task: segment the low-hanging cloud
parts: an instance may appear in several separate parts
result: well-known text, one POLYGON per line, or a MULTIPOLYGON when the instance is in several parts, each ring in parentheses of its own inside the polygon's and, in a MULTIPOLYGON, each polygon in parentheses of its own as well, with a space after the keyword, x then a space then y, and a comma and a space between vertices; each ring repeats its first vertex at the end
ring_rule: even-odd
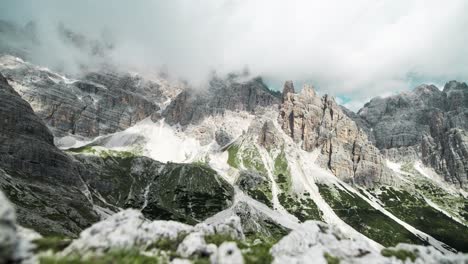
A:
POLYGON ((279 1, 271 0, 203 0, 199 1, 177 0, 164 1, 150 0, 135 1, 103 0, 99 1, 87 0, 74 1, 52 0, 3 0, 0 6, 0 18, 24 24, 31 20, 37 21, 40 29, 38 35, 41 43, 51 43, 35 55, 38 61, 48 65, 69 64, 84 57, 69 50, 54 34, 59 23, 90 38, 111 40, 113 45, 108 55, 114 63, 130 68, 142 70, 165 68, 171 74, 194 83, 201 82, 214 70, 221 73, 243 70, 246 66, 252 74, 264 76, 275 89, 286 79, 309 82, 324 92, 349 98, 349 105, 356 110, 358 103, 371 97, 408 89, 412 85, 424 82, 441 84, 452 79, 466 80, 468 76, 468 0, 439 1, 435 0, 365 0, 346 1, 330 0, 279 1))

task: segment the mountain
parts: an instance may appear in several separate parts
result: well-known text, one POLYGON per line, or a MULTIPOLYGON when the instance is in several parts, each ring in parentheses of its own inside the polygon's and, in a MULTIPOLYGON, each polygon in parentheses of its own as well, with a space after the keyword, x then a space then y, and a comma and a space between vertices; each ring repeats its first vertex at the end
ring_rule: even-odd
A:
POLYGON ((374 139, 375 144, 388 159, 396 161, 410 161, 421 160, 427 166, 434 168, 445 180, 462 188, 466 188, 468 177, 468 137, 467 133, 468 125, 468 88, 466 83, 451 81, 445 85, 442 91, 432 85, 422 85, 409 92, 385 98, 374 98, 359 111, 358 116, 365 121, 361 122, 374 139))
POLYGON ((0 245, 10 249, 0 255, 4 259, 17 261, 18 256, 26 256, 24 261, 69 261, 93 257, 96 262, 110 258, 131 258, 174 263, 200 262, 211 263, 307 263, 312 259, 325 263, 403 263, 408 260, 423 263, 463 263, 468 260, 467 163, 467 84, 454 81, 447 83, 442 92, 434 86, 423 85, 412 91, 389 97, 373 99, 355 114, 337 104, 331 95, 320 95, 307 85, 297 93, 292 82, 286 81, 282 93, 270 91, 261 78, 236 74, 213 76, 205 87, 195 89, 187 84, 166 79, 162 75, 155 78, 120 71, 111 67, 90 71, 69 77, 10 55, 1 55, 0 63, 0 189, 15 207, 0 206, 0 234, 8 234, 9 239, 0 238, 0 245), (36 247, 37 259, 16 247, 22 243, 36 247), (43 236, 33 241, 23 233, 31 228, 43 236))

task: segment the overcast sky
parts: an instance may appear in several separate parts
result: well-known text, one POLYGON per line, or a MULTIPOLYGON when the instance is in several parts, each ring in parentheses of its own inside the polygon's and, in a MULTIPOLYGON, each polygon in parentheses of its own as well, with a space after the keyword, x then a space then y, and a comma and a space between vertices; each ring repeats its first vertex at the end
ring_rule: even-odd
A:
MULTIPOLYGON (((433 83, 440 85, 451 79, 466 81, 468 77, 468 0, 434 0, 306 0, 302 1, 248 0, 200 0, 196 1, 186 0, 147 1, 93 0, 68 1, 62 0, 0 0, 0 18, 15 21, 22 24, 34 19, 44 28, 54 28, 60 22, 72 29, 92 38, 99 38, 105 32, 116 44, 111 56, 118 64, 145 69, 155 69, 164 65, 170 73, 195 83, 202 83, 213 69, 221 73, 241 70, 247 66, 252 74, 263 76, 273 89, 278 89, 285 80, 292 79, 299 85, 307 81, 322 92, 334 95, 355 111, 370 97, 389 94, 410 89, 421 83, 433 83)), ((63 60, 68 54, 66 48, 55 47, 38 55, 47 57, 45 64, 63 60)), ((40 38, 51 39, 53 30, 42 30, 40 38)))

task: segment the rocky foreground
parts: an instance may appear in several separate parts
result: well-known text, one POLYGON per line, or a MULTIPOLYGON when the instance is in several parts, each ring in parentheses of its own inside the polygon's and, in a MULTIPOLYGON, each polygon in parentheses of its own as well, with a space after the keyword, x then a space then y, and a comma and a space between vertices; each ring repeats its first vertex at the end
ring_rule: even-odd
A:
POLYGON ((132 263, 140 262, 147 263, 217 263, 221 264, 264 263, 308 263, 312 260, 317 263, 467 263, 468 255, 458 254, 445 255, 431 247, 404 244, 380 250, 366 240, 350 239, 334 227, 318 221, 307 221, 301 224, 299 229, 291 232, 274 244, 262 239, 249 240, 244 233, 239 217, 232 217, 216 223, 201 223, 193 226, 173 221, 148 221, 139 210, 128 209, 111 216, 105 220, 95 224, 83 231, 76 240, 48 241, 38 235, 27 235, 27 231, 16 225, 14 209, 0 192, 0 217, 1 222, 0 233, 1 263, 35 263, 39 260, 43 263, 74 263, 79 262, 100 263, 119 262, 132 263))

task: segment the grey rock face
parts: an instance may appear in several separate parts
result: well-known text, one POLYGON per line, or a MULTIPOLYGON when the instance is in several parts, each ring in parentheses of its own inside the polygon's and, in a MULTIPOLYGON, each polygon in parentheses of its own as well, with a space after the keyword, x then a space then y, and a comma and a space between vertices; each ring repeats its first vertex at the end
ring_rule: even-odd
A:
POLYGON ((145 157, 139 157, 131 155, 113 156, 111 155, 107 157, 80 154, 73 157, 78 161, 77 166, 80 174, 90 193, 89 199, 92 199, 93 203, 102 207, 107 208, 115 212, 119 210, 118 208, 140 208, 144 207, 146 189, 157 175, 159 171, 163 168, 164 164, 145 157), (106 202, 105 203, 99 198, 103 197, 106 202))
POLYGON ((2 75, 0 75, 0 119, 2 123, 0 130, 0 187, 17 207, 18 219, 20 224, 34 229, 45 235, 57 235, 74 236, 99 219, 97 212, 111 213, 122 207, 145 208, 145 212, 154 219, 181 219, 187 222, 198 222, 230 205, 233 195, 233 188, 214 171, 201 165, 163 164, 144 157, 138 157, 125 153, 115 157, 109 154, 100 157, 89 155, 77 155, 73 158, 56 148, 53 143, 53 137, 50 131, 34 113, 28 103, 21 98, 2 75))
POLYGON ((5 196, 0 189, 0 264, 16 263, 27 264, 32 264, 37 263, 37 260, 33 253, 34 246, 31 243, 30 238, 28 238, 21 233, 24 228, 16 225, 16 217, 14 208, 5 196))
POLYGON ((446 84, 443 91, 432 85, 421 85, 413 91, 386 98, 374 98, 361 109, 358 114, 362 121, 361 125, 366 126, 368 131, 375 140, 376 146, 389 158, 393 160, 402 161, 421 159, 426 165, 431 167, 444 176, 447 181, 462 186, 466 186, 468 182, 468 154, 467 150, 468 108, 468 86, 464 83, 452 81, 446 84))
POLYGON ((54 181, 58 178, 65 181, 73 181, 68 172, 71 171, 71 163, 68 157, 65 155, 53 145, 53 137, 48 129, 34 113, 28 103, 21 98, 2 75, 0 75, 0 116, 2 119, 2 125, 0 128, 0 164, 5 170, 9 170, 27 173, 34 177, 44 177, 54 181))
POLYGON ((218 144, 219 146, 223 147, 229 144, 233 139, 230 135, 229 133, 224 130, 220 129, 215 132, 215 140, 218 144))
POLYGON ((0 263, 6 263, 13 260, 14 255, 18 238, 16 233, 15 220, 15 215, 13 207, 0 190, 0 263))
POLYGON ((275 126, 271 120, 264 122, 263 126, 262 126, 260 134, 258 139, 258 143, 268 149, 272 147, 276 147, 282 144, 283 144, 282 139, 281 139, 275 126))
POLYGON ((0 119, 2 123, 0 127, 0 187, 17 207, 18 222, 26 227, 41 228, 36 230, 44 234, 60 234, 73 235, 94 221, 98 219, 87 199, 80 191, 81 181, 74 167, 72 160, 53 145, 53 136, 42 122, 34 113, 30 106, 13 89, 0 73, 0 119))
POLYGON ((245 234, 260 237, 273 238, 278 239, 287 234, 289 230, 276 222, 277 221, 259 210, 254 208, 245 202, 240 202, 233 206, 232 210, 233 214, 238 216, 240 219, 242 224, 242 228, 245 234))
POLYGON ((284 101, 280 108, 279 122, 286 133, 292 137, 295 142, 301 143, 304 150, 309 151, 319 148, 321 153, 318 161, 322 166, 327 167, 339 178, 349 182, 367 185, 371 185, 378 182, 382 183, 391 182, 391 174, 386 167, 379 151, 367 138, 365 131, 359 128, 353 120, 347 116, 329 95, 319 97, 311 87, 305 86, 300 94, 291 94, 290 84, 286 83, 283 95, 284 101))
POLYGON ((222 114, 227 110, 236 111, 256 112, 257 107, 268 106, 279 103, 280 99, 279 95, 269 90, 260 78, 253 79, 245 82, 236 76, 230 76, 226 79, 214 78, 210 81, 208 89, 203 91, 187 90, 180 93, 177 97, 163 112, 163 116, 169 124, 179 124, 183 126, 201 121, 205 117, 209 115, 222 114))
MULTIPOLYGON (((0 71, 10 80, 11 84, 32 107, 36 113, 48 126, 52 128, 55 136, 64 136, 68 134, 77 135, 85 137, 93 137, 118 131, 129 127, 145 118, 156 115, 162 104, 173 96, 166 92, 168 84, 163 82, 159 83, 146 80, 139 76, 133 76, 128 74, 109 71, 94 72, 86 74, 78 80, 70 80, 44 69, 17 60, 10 56, 2 56, 0 60, 0 71)), ((175 92, 178 87, 174 87, 175 92)))
POLYGON ((268 184, 268 179, 265 175, 260 175, 258 172, 254 171, 241 170, 239 173, 239 176, 234 184, 238 185, 240 189, 244 191, 253 190, 258 188, 266 183, 268 184))

